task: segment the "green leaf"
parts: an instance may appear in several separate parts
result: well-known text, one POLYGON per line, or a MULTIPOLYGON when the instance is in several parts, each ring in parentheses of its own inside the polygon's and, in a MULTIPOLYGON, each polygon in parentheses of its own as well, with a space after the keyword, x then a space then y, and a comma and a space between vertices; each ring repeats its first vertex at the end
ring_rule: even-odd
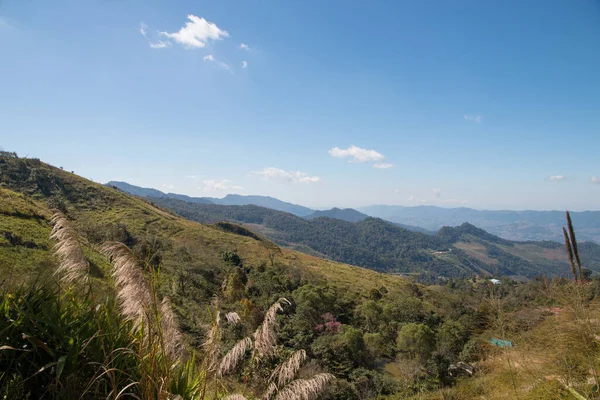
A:
POLYGON ((58 361, 57 364, 57 379, 60 379, 60 377, 63 371, 66 361, 66 356, 61 356, 58 361))

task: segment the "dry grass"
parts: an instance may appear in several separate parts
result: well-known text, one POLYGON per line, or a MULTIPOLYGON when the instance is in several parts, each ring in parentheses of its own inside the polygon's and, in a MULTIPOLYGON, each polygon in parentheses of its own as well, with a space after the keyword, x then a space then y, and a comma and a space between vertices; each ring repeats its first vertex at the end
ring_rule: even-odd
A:
POLYGON ((277 400, 309 400, 314 398, 326 387, 328 383, 335 379, 333 375, 326 373, 322 373, 316 375, 309 379, 298 379, 293 381, 280 391, 275 398, 277 400))
POLYGON ((275 347, 277 339, 277 335, 275 330, 277 325, 276 316, 279 311, 283 311, 283 304, 291 304, 286 298, 281 298, 269 308, 262 323, 254 333, 254 345, 256 352, 256 357, 260 359, 264 357, 273 355, 275 351, 275 347))
POLYGON ((111 260, 113 265, 113 269, 112 273, 117 287, 117 296, 121 305, 121 310, 126 319, 132 321, 135 330, 139 330, 144 324, 149 324, 152 315, 149 311, 153 301, 153 297, 146 277, 138 266, 136 258, 127 246, 119 242, 108 242, 100 247, 101 252, 111 260))
POLYGON ((166 296, 162 299, 161 308, 161 321, 164 352, 170 356, 174 360, 179 359, 185 352, 183 340, 183 335, 180 330, 178 322, 174 315, 170 297, 166 296))
POLYGON ((221 361, 218 373, 220 377, 227 374, 234 370, 245 357, 246 353, 251 349, 252 349, 253 343, 251 338, 246 337, 236 343, 232 349, 225 355, 221 361))
POLYGON ((55 253, 61 261, 56 273, 61 275, 61 280, 69 284, 78 284, 87 285, 88 282, 89 264, 84 254, 79 241, 79 237, 77 233, 72 227, 65 215, 58 211, 53 214, 51 221, 53 228, 49 238, 56 240, 55 253))
POLYGON ((283 363, 276 367, 271 376, 270 379, 271 382, 276 382, 278 387, 282 387, 291 381, 292 381, 300 369, 302 365, 306 359, 306 353, 303 349, 295 352, 283 363))

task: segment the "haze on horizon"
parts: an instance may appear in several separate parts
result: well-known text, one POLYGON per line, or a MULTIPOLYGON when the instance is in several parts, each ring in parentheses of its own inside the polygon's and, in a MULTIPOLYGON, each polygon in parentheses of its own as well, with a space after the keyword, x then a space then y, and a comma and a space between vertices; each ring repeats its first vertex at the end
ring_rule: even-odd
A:
POLYGON ((461 206, 479 209, 599 210, 600 166, 596 151, 600 146, 600 50, 600 4, 596 1, 506 1, 498 3, 468 1, 425 3, 404 1, 370 4, 354 1, 261 2, 178 2, 133 0, 128 2, 58 0, 49 4, 40 0, 6 0, 0 3, 0 47, 2 51, 0 105, 0 147, 37 158, 102 183, 114 180, 197 197, 222 197, 229 193, 265 195, 313 208, 356 207, 374 204, 461 206))

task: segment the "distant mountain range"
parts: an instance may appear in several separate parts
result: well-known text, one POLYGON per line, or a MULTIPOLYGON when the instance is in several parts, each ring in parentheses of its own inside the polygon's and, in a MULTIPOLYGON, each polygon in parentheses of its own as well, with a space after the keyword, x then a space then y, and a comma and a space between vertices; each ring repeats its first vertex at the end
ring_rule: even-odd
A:
POLYGON ((184 195, 172 193, 165 193, 155 189, 139 187, 125 182, 113 181, 109 181, 106 185, 114 187, 131 194, 142 197, 168 198, 180 200, 192 203, 205 204, 234 205, 255 205, 289 213, 300 216, 307 216, 315 212, 315 210, 298 205, 282 201, 272 197, 266 196, 245 195, 229 194, 223 198, 203 197, 192 197, 184 195))
MULTIPOLYGON (((299 205, 286 202, 267 196, 254 196, 228 195, 223 198, 195 197, 171 193, 165 193, 155 189, 143 188, 123 182, 110 181, 107 185, 113 186, 128 193, 143 197, 166 198, 201 204, 236 205, 255 205, 289 213, 311 220, 321 217, 327 217, 352 222, 359 222, 370 216, 383 219, 394 223, 398 226, 416 232, 434 234, 443 226, 457 226, 467 222, 504 239, 519 241, 544 241, 548 240, 562 243, 563 239, 561 229, 564 224, 565 215, 563 211, 500 211, 478 210, 467 208, 445 208, 433 206, 420 206, 412 207, 381 205, 375 205, 353 209, 333 208, 329 210, 316 210, 299 205)), ((579 240, 600 243, 600 211, 571 212, 579 240)))
MULTIPOLYGON (((398 223, 418 226, 430 230, 437 230, 444 226, 453 226, 468 222, 493 234, 506 239, 521 241, 534 240, 550 240, 562 243, 563 239, 561 227, 565 224, 565 211, 500 211, 478 210, 467 208, 444 208, 432 206, 402 207, 404 206, 374 205, 358 208, 359 211, 368 215, 398 223)), ((582 241, 592 241, 600 243, 600 211, 586 211, 582 212, 570 212, 577 232, 577 238, 582 241)))
MULTIPOLYGON (((444 277, 461 277, 477 275, 506 275, 516 277, 530 277, 538 275, 567 275, 570 271, 567 257, 562 244, 551 242, 533 242, 519 243, 500 238, 470 224, 466 223, 454 228, 446 227, 432 235, 411 231, 379 218, 365 217, 353 210, 332 210, 316 213, 306 218, 287 213, 253 205, 233 206, 192 203, 165 197, 145 198, 154 204, 174 212, 185 218, 203 223, 234 222, 262 235, 283 246, 311 254, 380 271, 421 275, 422 280, 444 277), (341 219, 331 218, 326 215, 335 215, 353 219, 357 222, 349 222, 341 219)), ((600 246, 592 243, 581 243, 580 250, 583 263, 592 270, 600 270, 600 246)))

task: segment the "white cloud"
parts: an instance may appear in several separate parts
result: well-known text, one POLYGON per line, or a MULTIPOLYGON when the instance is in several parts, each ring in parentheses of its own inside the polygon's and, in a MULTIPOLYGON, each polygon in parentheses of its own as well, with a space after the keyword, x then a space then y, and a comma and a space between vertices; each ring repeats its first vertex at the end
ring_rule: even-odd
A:
POLYGON ((248 50, 249 52, 250 48, 247 44, 241 43, 239 47, 241 48, 239 49, 248 50))
POLYGON ((231 180, 224 179, 219 181, 215 180, 206 180, 202 181, 203 187, 200 188, 207 193, 211 192, 234 191, 243 189, 241 186, 233 185, 231 180))
POLYGON ((600 184, 600 178, 595 176, 592 176, 591 181, 591 182, 596 184, 600 184))
POLYGON ((306 173, 298 171, 286 171, 278 168, 272 167, 267 167, 260 171, 252 171, 253 174, 260 175, 266 180, 274 179, 281 180, 291 183, 315 183, 320 182, 320 178, 315 176, 315 177, 308 176, 306 173))
POLYGON ((387 163, 376 163, 372 166, 375 168, 381 169, 385 169, 392 168, 393 166, 393 164, 387 163))
POLYGON ((345 158, 349 157, 351 162, 360 162, 381 161, 385 158, 382 154, 374 150, 364 149, 353 145, 346 149, 342 149, 335 147, 329 150, 329 154, 334 157, 341 158, 345 158))
POLYGON ((187 179, 195 180, 199 179, 199 176, 198 175, 188 175, 184 177, 187 179))
POLYGON ((171 190, 175 188, 176 187, 172 184, 162 184, 161 187, 162 189, 171 190))
POLYGON ((395 190, 394 188, 394 193, 400 193, 403 191, 400 189, 396 188, 395 190))
POLYGON ((441 189, 435 188, 434 189, 433 187, 432 192, 437 199, 439 199, 440 198, 442 193, 441 194, 441 189))
POLYGON ((169 47, 171 46, 171 43, 167 41, 163 41, 159 40, 159 41, 152 43, 150 43, 150 47, 152 48, 159 49, 169 47))
POLYGON ((245 68, 243 69, 247 68, 247 62, 246 61, 242 61, 242 68, 245 68))
POLYGON ((203 18, 191 14, 187 16, 189 21, 179 31, 171 33, 167 32, 161 32, 161 34, 181 44, 187 48, 204 48, 209 40, 219 40, 229 36, 228 32, 219 28, 216 24, 207 21, 203 18))
POLYGON ((483 116, 479 115, 469 115, 465 114, 464 117, 465 120, 469 121, 473 121, 477 123, 481 123, 483 119, 483 116))
POLYGON ((233 73, 233 71, 230 65, 229 65, 224 62, 216 60, 211 54, 204 56, 203 59, 204 62, 213 62, 218 66, 230 72, 231 73, 233 73))
POLYGON ((408 197, 408 200, 411 201, 415 201, 418 199, 413 195, 412 195, 408 197))
POLYGON ((554 181, 562 181, 566 179, 565 176, 561 175, 554 175, 549 177, 549 180, 554 181))
POLYGON ((147 30, 148 26, 144 23, 142 22, 141 21, 139 30, 141 34, 145 37, 147 36, 147 30))
POLYGON ((171 46, 171 42, 167 41, 159 40, 153 41, 150 37, 149 33, 148 32, 148 26, 143 22, 140 23, 139 31, 142 36, 144 36, 148 42, 150 47, 155 49, 159 49, 169 47, 171 46))

